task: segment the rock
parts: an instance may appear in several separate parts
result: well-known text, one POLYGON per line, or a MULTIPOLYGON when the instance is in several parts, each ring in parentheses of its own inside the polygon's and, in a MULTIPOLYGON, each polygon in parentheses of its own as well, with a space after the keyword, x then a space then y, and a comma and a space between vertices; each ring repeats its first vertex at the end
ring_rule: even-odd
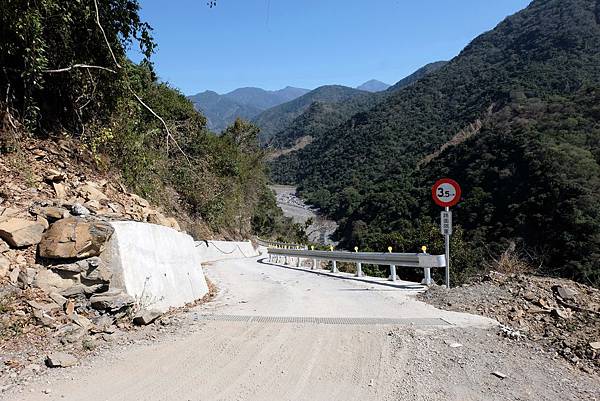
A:
POLYGON ((16 284, 20 273, 20 269, 18 268, 14 268, 9 274, 9 279, 11 283, 16 284))
POLYGON ((100 202, 96 200, 91 200, 87 202, 86 202, 83 206, 93 212, 98 212, 101 208, 102 210, 102 206, 100 202))
POLYGON ((135 315, 133 319, 133 323, 137 325, 147 325, 151 323, 155 320, 162 315, 162 313, 155 310, 145 310, 145 309, 140 311, 135 315))
POLYGON ((92 257, 87 259, 81 260, 71 264, 66 264, 51 266, 51 270, 67 272, 76 274, 80 273, 82 279, 95 282, 88 284, 108 283, 112 276, 112 272, 110 268, 103 260, 98 257, 92 257))
POLYGON ((45 180, 49 182, 56 182, 63 181, 67 178, 65 174, 53 169, 48 169, 47 171, 47 175, 45 176, 45 180))
POLYGON ((114 229, 108 223, 99 221, 89 221, 79 218, 72 217, 55 222, 44 235, 39 245, 39 253, 41 257, 58 259, 65 258, 84 258, 92 256, 98 256, 104 248, 105 244, 113 233, 114 229))
POLYGON ((68 317, 70 317, 72 316, 74 312, 75 304, 72 300, 68 299, 65 305, 65 312, 68 317))
POLYGON ((10 246, 18 248, 37 244, 41 241, 44 230, 44 226, 38 222, 17 218, 10 218, 0 223, 0 238, 7 242, 10 246))
POLYGON ((153 224, 161 225, 175 229, 180 232, 180 228, 177 222, 174 218, 168 218, 159 212, 153 211, 152 213, 148 214, 147 221, 153 224))
POLYGON ((12 208, 0 207, 0 222, 6 221, 12 217, 16 217, 18 215, 19 211, 15 209, 12 208))
POLYGON ((493 375, 501 379, 505 379, 507 376, 507 375, 499 371, 495 371, 491 373, 493 374, 491 375, 493 375))
POLYGON ((87 216, 91 214, 90 210, 78 203, 76 203, 72 205, 71 209, 71 213, 76 216, 87 216))
POLYGON ((33 268, 21 268, 18 277, 17 281, 21 286, 21 288, 25 288, 32 285, 37 274, 37 270, 33 268))
POLYGON ((96 293, 106 291, 108 286, 105 284, 98 284, 90 285, 80 284, 76 284, 71 287, 61 291, 60 294, 68 298, 77 297, 86 297, 96 293))
POLYGON ((47 269, 40 269, 37 273, 33 282, 33 285, 43 290, 48 293, 61 293, 65 290, 74 286, 76 282, 72 279, 67 279, 63 278, 59 275, 51 270, 47 269))
POLYGON ((181 229, 176 219, 171 217, 172 218, 167 218, 167 223, 169 228, 170 227, 178 231, 181 231, 181 229))
POLYGON ((107 205, 113 212, 117 214, 121 214, 121 215, 125 213, 125 209, 121 204, 117 203, 108 203, 107 205))
POLYGON ((600 350, 600 342, 590 342, 589 345, 593 350, 600 350))
POLYGON ((11 263, 9 259, 5 257, 0 254, 0 278, 2 278, 6 276, 9 272, 11 263))
POLYGON ((55 328, 56 326, 56 320, 53 318, 47 315, 43 310, 39 309, 34 309, 33 312, 34 317, 35 317, 38 324, 43 326, 55 328))
POLYGON ((90 329, 93 325, 93 323, 88 319, 84 316, 76 314, 73 314, 71 318, 75 324, 86 330, 90 329))
POLYGON ((556 294, 565 300, 569 300, 574 299, 578 292, 567 287, 560 286, 556 286, 555 288, 556 294))
POLYGON ((140 206, 145 207, 149 207, 150 205, 148 201, 135 194, 131 193, 132 194, 129 194, 134 201, 140 206))
POLYGON ((39 208, 32 211, 36 214, 41 215, 53 221, 68 217, 69 217, 69 213, 65 208, 50 206, 39 208))
POLYGON ((53 182, 52 184, 55 192, 56 194, 56 198, 61 199, 66 199, 67 195, 66 188, 64 184, 53 182))
POLYGON ((571 316, 571 312, 570 314, 567 310, 563 310, 556 308, 552 310, 551 314, 555 317, 565 319, 569 319, 571 316))
POLYGON ((49 224, 48 220, 44 217, 40 215, 36 216, 36 222, 37 222, 43 226, 44 230, 48 229, 49 228, 49 224))
POLYGON ((51 312, 55 310, 60 309, 60 306, 54 302, 50 303, 40 303, 33 300, 28 300, 27 303, 34 309, 40 310, 43 312, 51 312))
POLYGON ((111 290, 104 293, 96 294, 91 297, 90 300, 92 308, 99 310, 105 310, 115 312, 133 305, 135 301, 131 296, 125 293, 120 290, 111 290))
POLYGON ((98 257, 93 257, 76 263, 84 267, 81 273, 82 278, 89 281, 105 283, 109 283, 112 277, 112 271, 110 267, 103 260, 98 257))
POLYGON ((104 200, 108 200, 108 197, 101 191, 93 185, 89 183, 81 187, 80 191, 81 195, 87 199, 85 200, 98 200, 96 201, 104 200))
POLYGON ((52 299, 59 307, 63 308, 65 304, 67 301, 67 299, 61 295, 55 292, 51 292, 49 295, 50 299, 52 299))
POLYGON ((46 356, 46 360, 45 361, 47 366, 52 368, 57 367, 68 367, 73 366, 77 364, 77 359, 72 355, 61 352, 57 352, 46 356))
POLYGON ((9 246, 4 240, 0 239, 0 254, 5 252, 9 250, 10 248, 9 246))

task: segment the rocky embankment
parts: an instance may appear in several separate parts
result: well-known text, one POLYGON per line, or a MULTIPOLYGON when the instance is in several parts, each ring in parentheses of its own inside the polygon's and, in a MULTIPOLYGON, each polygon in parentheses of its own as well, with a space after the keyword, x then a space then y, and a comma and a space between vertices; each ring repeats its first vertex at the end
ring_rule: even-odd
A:
POLYGON ((148 324, 160 316, 142 309, 136 300, 111 284, 112 270, 99 256, 114 231, 110 221, 129 220, 159 224, 180 230, 176 219, 167 217, 144 199, 126 191, 116 178, 97 172, 91 154, 76 143, 58 140, 26 143, 21 150, 7 155, 0 155, 0 389, 48 367, 70 366, 77 363, 77 357, 93 349, 98 341, 108 341, 112 335, 132 327, 132 324, 148 324))
POLYGON ((420 295, 421 299, 434 305, 438 308, 487 316, 495 319, 503 325, 502 330, 505 336, 515 341, 528 341, 536 344, 553 358, 564 358, 575 366, 589 373, 600 372, 600 290, 568 280, 519 274, 506 274, 491 272, 478 282, 449 290, 436 286, 432 287, 426 292, 420 295))

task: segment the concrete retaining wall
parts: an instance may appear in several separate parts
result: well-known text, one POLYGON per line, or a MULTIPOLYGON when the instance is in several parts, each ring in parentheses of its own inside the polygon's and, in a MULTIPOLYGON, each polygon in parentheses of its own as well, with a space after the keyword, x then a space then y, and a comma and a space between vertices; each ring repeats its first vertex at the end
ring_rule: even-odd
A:
POLYGON ((167 227, 146 223, 124 221, 111 223, 115 231, 101 256, 111 267, 114 274, 109 287, 123 289, 141 303, 144 308, 165 311, 172 307, 178 307, 201 298, 209 291, 201 266, 202 261, 192 237, 167 227))
POLYGON ((230 259, 236 259, 252 257, 256 257, 260 255, 260 249, 254 247, 250 241, 243 242, 215 241, 210 240, 206 241, 196 241, 196 248, 199 256, 202 263, 230 259))

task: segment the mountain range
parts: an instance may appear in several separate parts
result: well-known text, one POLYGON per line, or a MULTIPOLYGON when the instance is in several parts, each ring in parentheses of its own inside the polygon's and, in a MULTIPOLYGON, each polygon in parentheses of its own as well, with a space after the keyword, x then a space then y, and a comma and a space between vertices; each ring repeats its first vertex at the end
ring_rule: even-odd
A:
MULTIPOLYGON (((247 120, 252 120, 265 110, 293 100, 311 91, 312 90, 288 86, 282 89, 272 91, 254 87, 239 88, 227 93, 221 94, 208 90, 188 97, 199 111, 207 118, 208 128, 215 132, 219 132, 235 121, 237 117, 247 120)), ((359 91, 376 92, 385 90, 391 86, 377 80, 370 80, 357 87, 359 91)), ((323 98, 321 94, 315 94, 315 98, 323 98)))
POLYGON ((280 90, 270 91, 259 88, 249 87, 237 89, 222 95, 210 90, 188 97, 194 105, 207 119, 208 128, 216 132, 220 132, 239 117, 247 120, 251 119, 264 110, 289 101, 301 96, 310 91, 307 89, 297 88, 289 86, 280 90))
MULTIPOLYGON (((455 264, 454 275, 477 271, 490 256, 513 250, 542 273, 560 274, 573 279, 600 284, 600 153, 600 0, 533 0, 527 8, 505 19, 496 28, 477 37, 456 57, 436 70, 389 91, 372 105, 346 118, 342 116, 305 146, 281 156, 271 163, 272 177, 276 182, 298 184, 300 194, 341 224, 337 234, 343 246, 382 251, 391 245, 395 249, 414 252, 425 242, 432 253, 443 253, 443 243, 436 224, 439 214, 428 196, 433 181, 442 177, 453 177, 463 186, 463 201, 454 209, 456 226, 452 244, 455 264)), ((313 104, 314 110, 327 107, 313 104)))
POLYGON ((387 85, 387 90, 372 93, 368 93, 345 87, 324 86, 306 94, 300 98, 261 113, 254 121, 261 129, 259 140, 262 145, 282 150, 305 145, 324 133, 342 123, 355 114, 366 111, 386 98, 396 91, 415 82, 445 65, 447 61, 438 61, 424 66, 392 86, 387 85), (339 96, 339 91, 343 91, 346 96, 339 96))

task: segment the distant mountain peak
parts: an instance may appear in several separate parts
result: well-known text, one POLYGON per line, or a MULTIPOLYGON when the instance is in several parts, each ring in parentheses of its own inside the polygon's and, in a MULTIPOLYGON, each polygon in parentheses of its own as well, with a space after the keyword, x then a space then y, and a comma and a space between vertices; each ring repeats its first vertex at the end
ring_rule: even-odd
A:
POLYGON ((378 92, 383 91, 389 88, 391 85, 385 83, 375 79, 372 79, 355 88, 355 89, 371 92, 378 92))

